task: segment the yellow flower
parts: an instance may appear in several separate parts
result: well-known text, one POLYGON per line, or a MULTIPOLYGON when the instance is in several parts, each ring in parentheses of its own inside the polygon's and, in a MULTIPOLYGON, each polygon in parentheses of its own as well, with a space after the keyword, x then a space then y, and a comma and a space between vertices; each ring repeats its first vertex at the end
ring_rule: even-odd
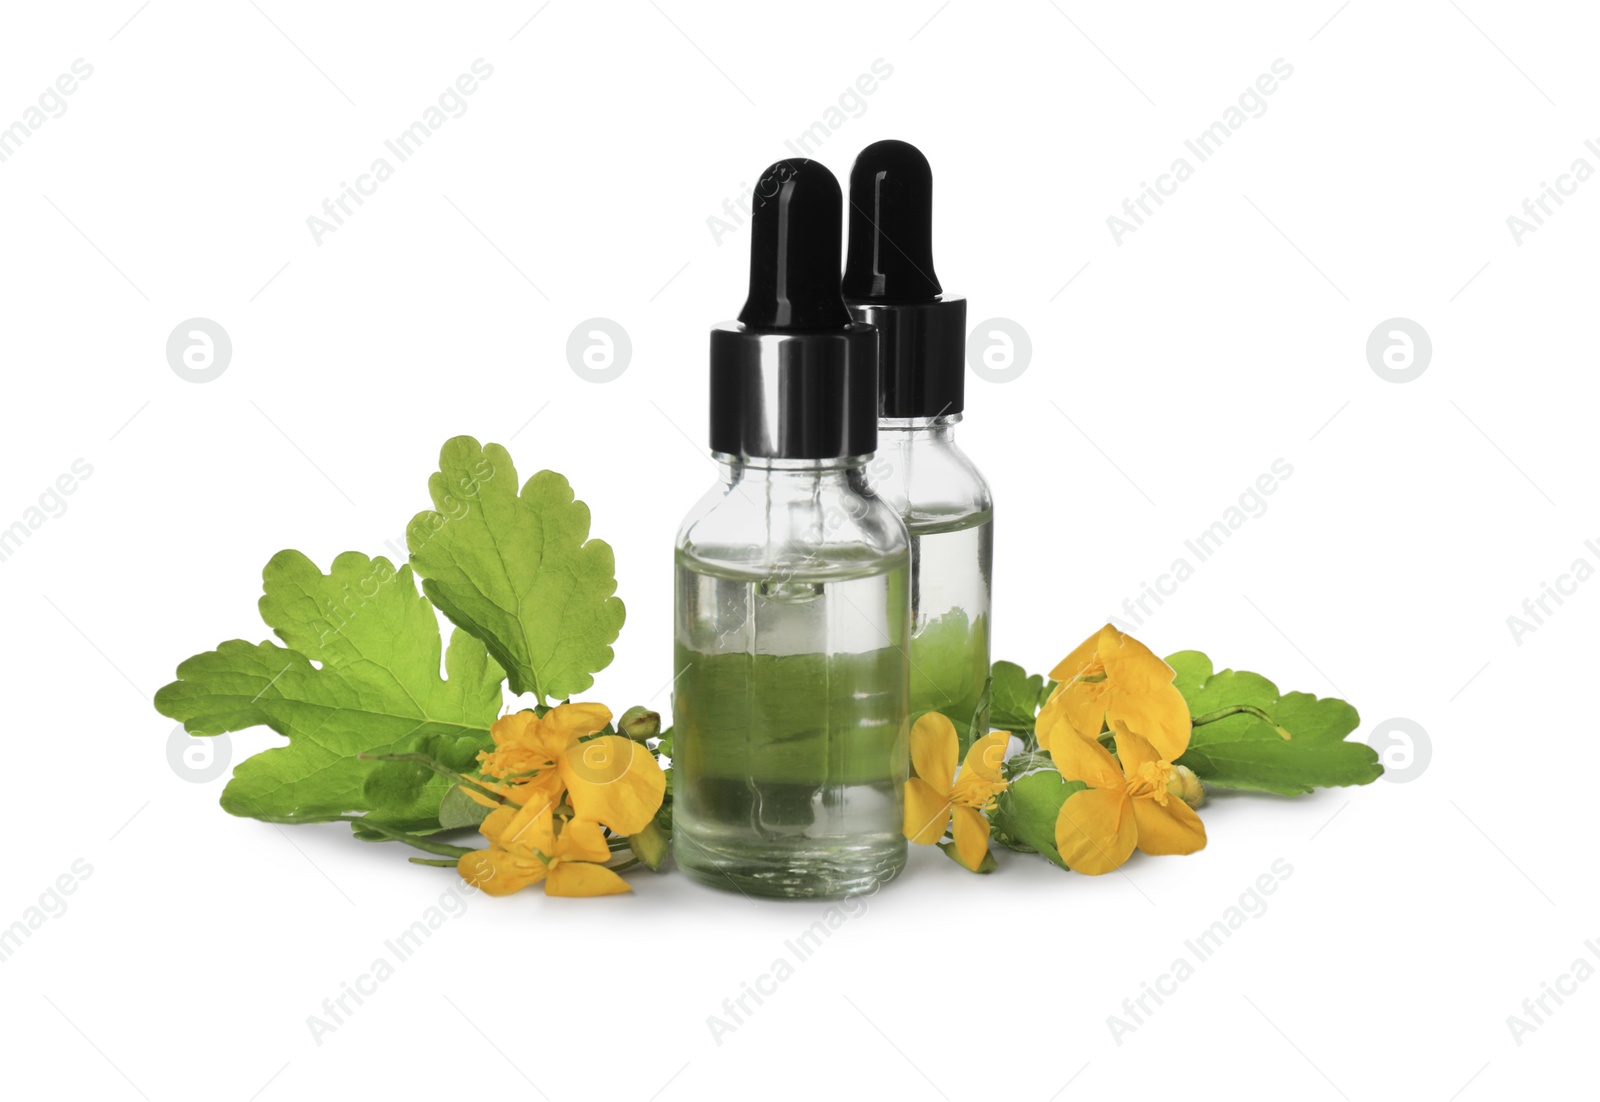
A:
POLYGON ((490 814, 478 828, 490 841, 490 847, 461 856, 457 870, 464 880, 490 895, 503 896, 542 881, 547 895, 572 897, 617 894, 632 890, 624 879, 603 864, 611 854, 601 826, 592 820, 576 819, 567 821, 559 833, 554 832, 553 806, 547 802, 535 808, 502 806, 490 814))
MULTIPOLYGON (((652 753, 639 743, 618 734, 589 738, 608 724, 612 714, 605 706, 593 703, 567 703, 550 709, 542 718, 527 710, 502 717, 490 728, 496 750, 480 754, 480 771, 490 779, 483 786, 526 808, 559 803, 564 793, 579 819, 599 823, 624 836, 643 830, 653 819, 662 802, 666 780, 652 753)), ((468 795, 486 806, 496 806, 491 798, 467 788, 468 795)))
POLYGON ((602 730, 611 720, 611 711, 599 703, 567 703, 552 708, 541 718, 531 709, 502 716, 490 728, 496 749, 479 754, 480 769, 485 775, 528 783, 547 771, 572 742, 602 730))
POLYGON ((957 773, 958 737, 952 722, 939 712, 928 712, 916 721, 910 735, 910 758, 916 775, 906 782, 904 832, 907 838, 920 845, 940 842, 953 818, 953 835, 958 863, 976 872, 988 852, 990 825, 983 811, 993 807, 995 796, 1009 785, 999 773, 1009 735, 1003 731, 994 732, 974 742, 957 773))
POLYGON ((1061 776, 1090 786, 1069 796, 1060 809, 1055 829, 1056 848, 1069 868, 1085 874, 1098 875, 1121 867, 1136 847, 1151 855, 1186 854, 1202 849, 1207 842, 1203 825, 1190 805, 1168 791, 1176 770, 1145 738, 1129 730, 1119 721, 1114 724, 1115 740, 1121 764, 1095 740, 1058 723, 1049 750, 1061 776))
POLYGON ((1037 718, 1036 733, 1040 748, 1050 750, 1060 721, 1093 740, 1105 729, 1125 729, 1149 742, 1163 758, 1174 762, 1187 747, 1191 729, 1190 714, 1183 696, 1173 684, 1174 671, 1143 644, 1108 624, 1078 647, 1051 671, 1050 677, 1059 683, 1037 718))

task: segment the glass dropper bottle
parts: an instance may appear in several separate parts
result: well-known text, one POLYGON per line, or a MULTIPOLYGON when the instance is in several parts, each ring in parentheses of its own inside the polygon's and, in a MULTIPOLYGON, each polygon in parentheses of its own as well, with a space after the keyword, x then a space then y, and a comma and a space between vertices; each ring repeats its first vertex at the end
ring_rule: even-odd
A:
POLYGON ((758 182, 753 213, 749 296, 737 322, 717 326, 711 333, 710 447, 722 475, 681 526, 676 547, 673 854, 680 869, 699 882, 755 896, 832 897, 873 891, 904 865, 903 790, 907 774, 909 594, 910 555, 906 531, 896 511, 871 493, 865 470, 877 441, 877 337, 872 327, 852 320, 839 291, 842 193, 834 176, 818 163, 798 158, 772 165, 758 182))
POLYGON ((928 161, 912 144, 885 139, 862 150, 851 171, 849 246, 842 291, 854 317, 879 329, 880 396, 879 448, 871 469, 874 490, 900 512, 910 534, 913 631, 910 656, 911 716, 939 710, 953 721, 965 750, 972 730, 988 732, 988 717, 982 699, 990 668, 993 508, 989 486, 953 438, 964 411, 966 301, 943 292, 932 259, 932 178, 928 161))

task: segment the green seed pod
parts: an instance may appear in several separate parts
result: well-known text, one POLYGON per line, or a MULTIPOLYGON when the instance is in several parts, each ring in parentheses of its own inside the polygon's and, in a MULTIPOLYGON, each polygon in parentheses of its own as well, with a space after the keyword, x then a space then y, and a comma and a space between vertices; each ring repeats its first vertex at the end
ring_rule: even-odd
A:
POLYGON ((644 743, 647 739, 655 737, 659 734, 661 727, 661 719, 660 714, 643 706, 634 706, 625 711, 617 722, 618 731, 637 742, 644 743))

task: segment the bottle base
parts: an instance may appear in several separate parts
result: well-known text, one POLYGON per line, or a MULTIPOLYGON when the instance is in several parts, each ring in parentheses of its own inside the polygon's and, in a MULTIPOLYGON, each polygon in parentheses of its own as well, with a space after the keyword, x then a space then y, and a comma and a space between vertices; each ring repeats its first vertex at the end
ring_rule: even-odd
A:
POLYGON ((679 836, 674 837, 674 858, 679 870, 694 881, 721 890, 738 892, 748 896, 773 899, 835 899, 874 893, 883 885, 898 876, 905 866, 906 850, 903 838, 896 844, 842 847, 808 853, 776 852, 765 855, 748 853, 719 853, 679 836))

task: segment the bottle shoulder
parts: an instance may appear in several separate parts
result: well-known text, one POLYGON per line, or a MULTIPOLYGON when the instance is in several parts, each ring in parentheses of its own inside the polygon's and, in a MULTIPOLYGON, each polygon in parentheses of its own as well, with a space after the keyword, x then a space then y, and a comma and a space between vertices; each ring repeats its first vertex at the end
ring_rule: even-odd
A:
POLYGON ((993 501, 991 489, 973 460, 951 439, 930 439, 886 433, 880 437, 880 449, 868 466, 869 478, 878 494, 895 507, 911 527, 967 527, 969 522, 981 523, 992 515, 993 501))
POLYGON ((766 486, 721 482, 713 486, 688 513, 677 532, 676 553, 680 564, 712 572, 760 574, 779 568, 791 573, 852 576, 884 572, 907 564, 910 552, 909 535, 898 511, 871 491, 863 478, 859 485, 827 484, 814 487, 806 494, 771 493, 766 486))

